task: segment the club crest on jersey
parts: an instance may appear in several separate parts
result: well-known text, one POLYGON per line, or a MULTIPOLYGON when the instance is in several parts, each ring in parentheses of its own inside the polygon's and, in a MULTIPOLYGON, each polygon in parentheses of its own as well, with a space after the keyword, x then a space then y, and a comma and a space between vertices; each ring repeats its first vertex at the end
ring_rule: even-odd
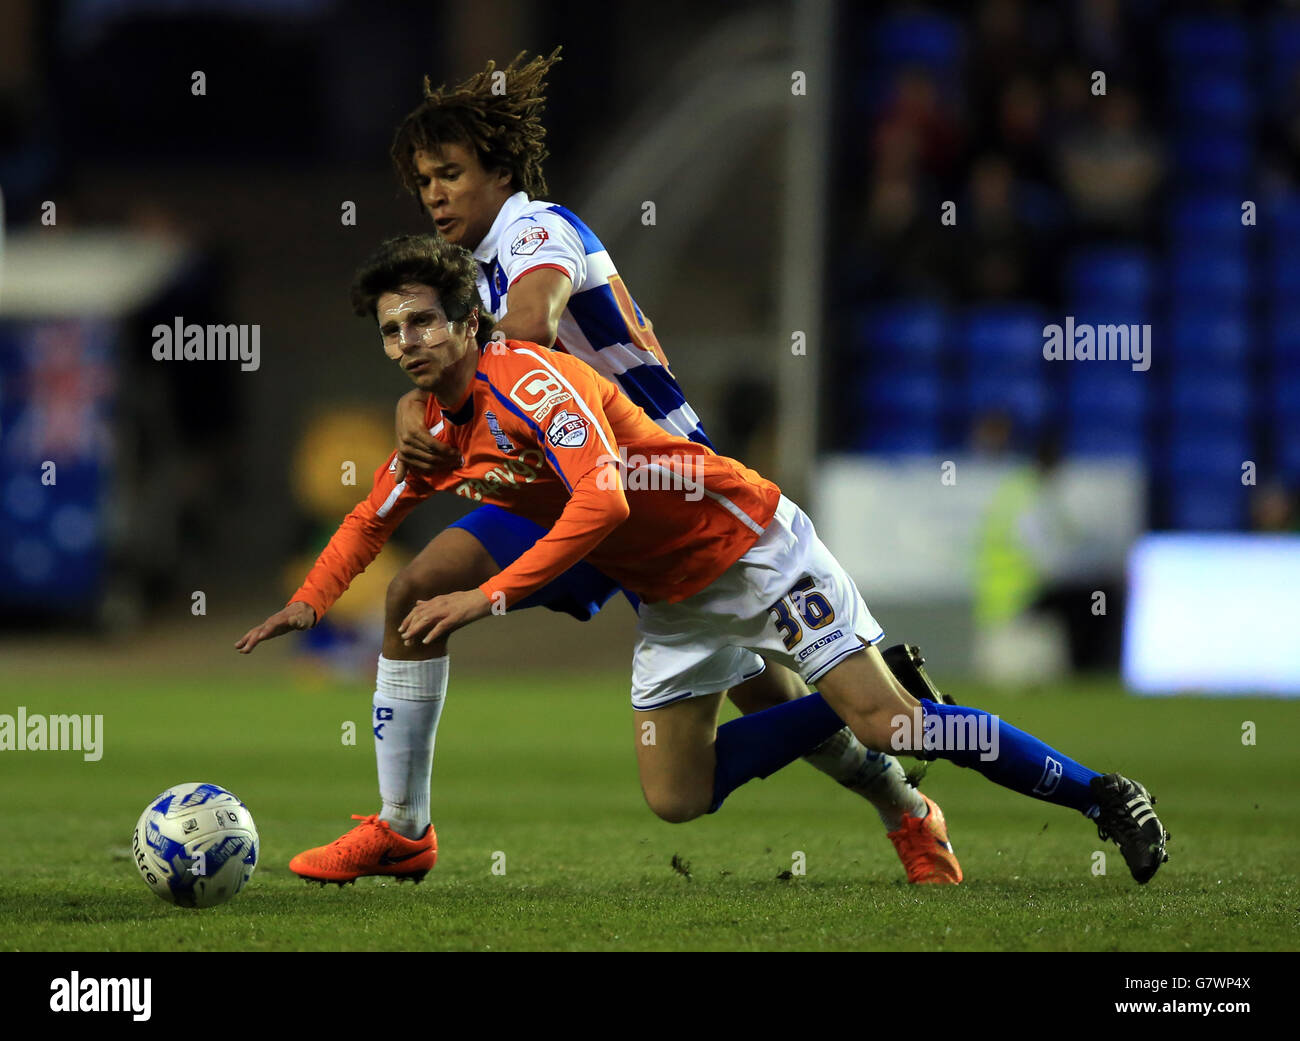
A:
POLYGON ((589 426, 585 419, 560 408, 553 418, 548 428, 547 437, 550 442, 557 447, 572 448, 580 447, 587 442, 589 426))
POLYGON ((488 427, 500 451, 507 455, 515 453, 517 449, 501 429, 497 416, 490 409, 483 412, 488 427))
POLYGON ((517 256, 532 256, 549 237, 547 229, 536 225, 524 228, 515 238, 510 248, 511 254, 517 256))

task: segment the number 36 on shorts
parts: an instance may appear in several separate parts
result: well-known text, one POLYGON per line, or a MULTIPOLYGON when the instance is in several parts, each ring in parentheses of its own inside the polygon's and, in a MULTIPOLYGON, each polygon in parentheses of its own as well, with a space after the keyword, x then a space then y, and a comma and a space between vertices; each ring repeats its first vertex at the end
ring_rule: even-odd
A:
POLYGON ((773 645, 780 641, 780 650, 772 645, 779 661, 783 650, 787 661, 810 686, 846 656, 862 650, 864 643, 876 643, 883 637, 883 631, 867 609, 851 580, 827 553, 824 567, 813 567, 779 600, 767 610, 776 631, 770 638, 773 645))
POLYGON ((812 576, 806 576, 789 590, 785 597, 772 606, 769 612, 781 634, 786 650, 793 650, 803 638, 803 629, 818 630, 833 623, 836 617, 834 609, 822 593, 816 591, 812 576))

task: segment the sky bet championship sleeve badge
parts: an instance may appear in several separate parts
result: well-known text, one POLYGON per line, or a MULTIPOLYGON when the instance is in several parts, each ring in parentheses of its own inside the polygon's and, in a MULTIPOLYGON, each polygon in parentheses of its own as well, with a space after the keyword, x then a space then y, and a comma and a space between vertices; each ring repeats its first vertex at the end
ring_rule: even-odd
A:
POLYGON ((576 448, 585 444, 588 436, 588 424, 586 420, 561 408, 552 419, 547 432, 547 438, 555 447, 576 448))
POLYGON ((547 230, 540 226, 534 225, 525 228, 516 236, 510 248, 511 255, 532 256, 549 237, 547 230))

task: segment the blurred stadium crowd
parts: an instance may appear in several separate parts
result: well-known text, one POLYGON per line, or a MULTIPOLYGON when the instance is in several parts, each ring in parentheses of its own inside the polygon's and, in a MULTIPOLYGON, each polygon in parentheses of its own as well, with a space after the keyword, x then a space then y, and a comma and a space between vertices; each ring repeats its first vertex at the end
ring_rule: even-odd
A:
POLYGON ((840 415, 853 418, 827 435, 837 449, 884 453, 1060 451, 1068 458, 1121 457, 1138 461, 1148 473, 1149 523, 1155 528, 1295 530, 1300 453, 1300 10, 1274 4, 1078 0, 1069 4, 984 0, 977 4, 895 4, 873 10, 846 4, 837 65, 844 77, 834 178, 838 236, 832 244, 832 304, 843 350, 840 415), (1078 323, 1151 325, 1151 370, 1137 371, 1122 361, 1046 365, 1043 328, 1070 315, 1078 323), (955 224, 940 225, 941 204, 955 202, 955 224))
MULTIPOLYGON (((0 623, 79 612, 126 625, 159 602, 187 612, 189 591, 227 582, 235 597, 278 573, 286 552, 314 553, 357 490, 338 481, 338 458, 382 456, 393 389, 387 369, 357 365, 342 291, 365 242, 425 225, 387 169, 389 136, 429 70, 454 79, 520 48, 566 47, 548 99, 551 198, 582 208, 575 186, 611 175, 599 149, 641 133, 707 76, 682 56, 704 41, 724 90, 756 54, 773 60, 755 86, 783 95, 753 101, 751 143, 718 163, 679 162, 672 176, 716 182, 686 222, 683 183, 663 182, 663 226, 624 235, 599 228, 664 333, 664 342, 717 444, 765 469, 776 432, 773 362, 752 353, 790 340, 774 313, 785 191, 779 161, 793 114, 785 82, 799 0, 760 5, 724 0, 692 20, 616 6, 596 20, 583 0, 494 0, 455 7, 397 0, 0 0, 0 164, 10 257, 41 258, 67 308, 14 309, 17 263, 0 289, 0 623), (267 348, 261 370, 157 364, 145 349, 155 322, 258 322, 267 348), (156 282, 113 310, 81 299, 130 268, 124 251, 142 242, 156 282), (340 225, 340 199, 355 202, 362 227, 340 225), (45 461, 59 463, 58 489, 42 484, 45 461), (673 254, 631 248, 651 240, 678 244, 673 254), (205 70, 211 93, 192 92, 194 70, 205 70)), ((834 453, 870 461, 958 456, 1004 462, 1010 475, 956 521, 951 500, 905 502, 896 556, 920 557, 901 540, 966 542, 931 572, 973 571, 977 617, 1010 617, 1045 589, 1043 573, 1070 570, 1073 593, 1120 586, 1123 548, 1141 529, 1296 531, 1300 514, 1300 3, 1043 0, 860 4, 839 0, 830 70, 810 77, 811 99, 832 97, 825 288, 829 351, 808 352, 821 369, 819 485, 834 453), (1105 568, 1077 550, 1084 539, 1041 509, 1044 474, 1092 460, 1126 460, 1136 492, 1117 516, 1105 568), (1043 328, 1075 323, 1151 326, 1149 370, 1120 361, 1047 364, 1043 328)), ((403 532, 416 547, 461 509, 439 501, 403 532)), ((850 521, 837 554, 857 540, 870 495, 843 508, 850 521)), ((936 589, 900 578, 893 591, 921 598, 928 619, 936 589)), ((863 574, 893 551, 875 543, 864 549, 863 574)))

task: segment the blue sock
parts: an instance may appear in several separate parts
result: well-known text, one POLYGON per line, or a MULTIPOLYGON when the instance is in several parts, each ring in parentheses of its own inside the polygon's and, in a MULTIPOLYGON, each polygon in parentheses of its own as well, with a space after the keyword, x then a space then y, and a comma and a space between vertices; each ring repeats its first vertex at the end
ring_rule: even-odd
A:
POLYGON ((768 709, 730 721, 718 728, 715 743, 716 761, 713 796, 709 812, 715 812, 732 791, 755 777, 764 778, 816 748, 845 725, 818 692, 768 709))
POLYGON ((922 701, 925 734, 937 738, 933 745, 927 740, 925 750, 960 766, 974 769, 993 782, 1025 795, 1072 808, 1090 816, 1096 813, 1096 803, 1090 792, 1089 781, 1100 775, 1069 758, 1027 733, 980 709, 922 701), (991 758, 983 757, 995 749, 997 754, 991 758), (956 747, 944 748, 945 743, 956 747))

